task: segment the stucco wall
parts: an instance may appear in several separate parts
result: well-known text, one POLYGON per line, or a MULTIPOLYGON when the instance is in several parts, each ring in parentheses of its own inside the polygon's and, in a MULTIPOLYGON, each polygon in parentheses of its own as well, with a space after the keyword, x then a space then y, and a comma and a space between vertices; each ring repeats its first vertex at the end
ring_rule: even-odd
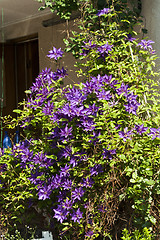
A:
MULTIPOLYGON (((66 30, 66 23, 61 23, 48 27, 44 27, 41 22, 48 19, 53 19, 58 20, 59 18, 54 13, 49 13, 49 14, 38 17, 12 25, 8 26, 3 29, 3 36, 5 41, 22 37, 37 33, 39 41, 39 57, 40 71, 46 67, 51 67, 54 71, 57 67, 54 62, 47 58, 46 56, 49 50, 54 46, 58 48, 64 48, 63 38, 67 37, 66 30)), ((144 22, 143 23, 144 26, 148 31, 147 35, 143 35, 156 42, 153 46, 157 54, 160 58, 160 0, 141 0, 142 4, 142 11, 141 13, 143 17, 144 22)), ((66 84, 71 83, 77 79, 75 72, 74 64, 75 60, 69 53, 61 61, 60 65, 63 66, 69 70, 71 69, 68 76, 66 84)), ((70 25, 69 29, 75 29, 74 22, 75 21, 71 21, 69 25, 70 25)), ((157 60, 158 65, 160 62, 160 60, 157 60)), ((1 33, 0 38, 3 38, 1 33)))
MULTIPOLYGON (((63 39, 67 37, 66 28, 66 23, 57 22, 61 20, 56 15, 56 14, 51 13, 44 16, 35 18, 8 26, 3 29, 4 41, 6 42, 34 34, 38 34, 39 52, 39 62, 40 70, 44 69, 47 67, 51 67, 54 71, 58 66, 58 68, 63 66, 68 69, 69 73, 69 74, 65 81, 65 85, 74 82, 76 78, 75 70, 74 66, 75 60, 71 55, 72 54, 66 54, 66 56, 60 61, 60 65, 57 66, 55 62, 50 60, 46 55, 47 55, 49 50, 51 50, 54 45, 57 49, 61 47, 63 49, 65 46, 63 40, 63 39), (57 23, 52 26, 46 27, 43 26, 42 22, 49 19, 54 19, 57 23)), ((75 28, 74 20, 69 21, 69 28, 70 30, 75 28)))
MULTIPOLYGON (((47 55, 49 50, 51 50, 54 45, 57 48, 62 48, 62 51, 65 47, 65 45, 63 41, 64 38, 67 38, 67 34, 66 29, 67 31, 66 23, 60 23, 53 26, 40 28, 39 33, 38 31, 39 39, 39 49, 40 65, 40 69, 44 69, 46 66, 50 67, 54 70, 56 70, 56 68, 61 68, 62 66, 66 69, 68 70, 68 75, 65 79, 64 85, 65 84, 73 83, 77 79, 75 71, 76 70, 74 66, 75 62, 75 60, 71 54, 67 53, 60 61, 60 65, 56 65, 54 61, 45 56, 47 55)), ((75 29, 74 21, 69 22, 69 27, 70 31, 75 29)))
MULTIPOLYGON (((143 35, 146 37, 147 36, 149 40, 151 40, 155 42, 152 47, 156 50, 156 54, 160 57, 160 0, 142 0, 142 13, 141 13, 143 17, 144 23, 143 23, 145 28, 148 30, 147 34, 143 35)), ((157 62, 158 66, 160 64, 160 60, 158 58, 157 62)), ((159 69, 159 66, 158 67, 159 69)))

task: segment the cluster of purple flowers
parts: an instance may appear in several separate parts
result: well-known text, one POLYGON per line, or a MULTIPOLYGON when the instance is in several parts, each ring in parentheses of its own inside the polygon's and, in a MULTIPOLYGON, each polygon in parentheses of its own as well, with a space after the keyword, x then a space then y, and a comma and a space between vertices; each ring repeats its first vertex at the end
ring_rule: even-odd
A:
POLYGON ((140 105, 140 103, 136 100, 138 96, 137 95, 133 95, 135 94, 129 90, 129 86, 123 83, 122 83, 120 87, 115 89, 117 90, 116 91, 118 95, 119 95, 123 94, 126 98, 126 103, 128 104, 124 104, 125 109, 129 114, 131 113, 135 115, 137 114, 137 110, 140 105))
POLYGON ((158 129, 154 129, 153 132, 151 127, 150 131, 152 132, 148 133, 147 134, 148 127, 145 127, 144 124, 138 125, 137 124, 130 130, 128 130, 128 127, 125 127, 123 131, 119 131, 119 135, 121 139, 122 137, 123 141, 127 141, 127 139, 130 139, 131 140, 133 135, 136 135, 137 134, 141 136, 141 135, 145 133, 149 136, 152 136, 153 139, 157 137, 160 137, 160 134, 159 136, 154 134, 158 132, 158 129))
POLYGON ((95 44, 90 40, 88 41, 90 42, 84 42, 85 44, 86 45, 82 46, 82 53, 80 55, 86 56, 92 49, 96 49, 96 51, 99 55, 98 59, 99 58, 102 58, 105 62, 105 56, 106 58, 111 50, 112 52, 112 49, 113 45, 110 45, 107 41, 106 43, 99 46, 98 46, 95 44))
MULTIPOLYGON (((31 93, 27 105, 30 108, 37 109, 36 106, 41 107, 43 113, 53 122, 53 126, 48 137, 48 140, 52 150, 51 156, 47 153, 42 151, 33 155, 32 146, 28 144, 21 143, 18 152, 14 148, 14 154, 16 151, 17 157, 21 159, 21 167, 29 166, 32 170, 30 178, 31 182, 36 185, 38 200, 45 200, 50 199, 53 194, 58 190, 58 194, 56 196, 58 204, 53 209, 55 218, 62 223, 64 221, 69 218, 75 222, 79 223, 82 218, 82 211, 78 208, 75 207, 77 202, 83 202, 83 197, 94 184, 94 180, 99 174, 103 174, 103 166, 95 162, 94 166, 88 166, 88 170, 84 170, 84 175, 78 181, 78 185, 73 178, 74 169, 84 164, 88 163, 87 158, 88 152, 81 147, 79 151, 73 153, 71 145, 76 147, 75 141, 79 142, 77 134, 86 136, 90 138, 89 143, 91 147, 99 142, 99 131, 96 127, 95 119, 104 112, 99 110, 102 106, 104 101, 107 102, 114 107, 114 102, 119 100, 116 96, 124 95, 124 107, 127 112, 135 114, 139 104, 136 101, 137 95, 135 95, 129 90, 129 86, 123 83, 121 85, 109 75, 99 75, 91 77, 90 81, 83 82, 81 88, 71 87, 67 87, 62 90, 64 95, 64 103, 57 108, 55 108, 52 96, 55 93, 57 80, 64 77, 67 73, 63 69, 54 73, 49 69, 47 69, 41 73, 31 88, 31 93), (59 171, 54 174, 48 176, 47 171, 52 166, 59 171), (50 88, 46 87, 47 83, 50 88), (128 105, 125 105, 126 101, 128 105)), ((116 154, 116 149, 112 149, 108 150, 107 148, 102 150, 102 158, 104 159, 111 160, 116 154)), ((131 130, 129 133, 127 127, 123 132, 119 132, 120 137, 123 137, 124 141, 131 136, 131 130)), ((100 51, 103 55, 103 46, 100 51)))
POLYGON ((56 87, 50 87, 53 85, 59 81, 57 80, 60 80, 66 77, 67 76, 67 72, 62 66, 62 69, 57 69, 57 71, 56 72, 52 72, 50 68, 48 69, 43 70, 35 80, 35 81, 31 87, 30 90, 31 92, 28 98, 27 106, 34 109, 35 110, 39 107, 43 106, 43 112, 47 115, 51 115, 52 111, 54 107, 54 103, 49 100, 56 89, 56 87))
MULTIPOLYGON (((45 201, 49 200, 53 198, 55 202, 52 207, 53 211, 53 217, 62 223, 66 220, 71 220, 80 224, 83 218, 84 207, 85 203, 84 200, 94 186, 97 179, 104 174, 105 164, 108 164, 117 154, 118 150, 100 140, 100 134, 107 130, 101 129, 97 123, 99 119, 103 114, 105 110, 105 106, 108 104, 110 112, 120 109, 124 115, 136 117, 138 108, 140 105, 138 95, 135 95, 128 84, 120 83, 109 74, 93 76, 87 81, 81 84, 79 88, 74 86, 71 87, 59 88, 60 82, 67 74, 65 68, 59 69, 55 72, 46 68, 38 76, 30 89, 30 93, 25 107, 32 110, 32 114, 24 119, 22 125, 29 129, 33 118, 34 128, 38 129, 38 124, 34 122, 34 114, 40 113, 46 119, 49 124, 49 128, 42 133, 43 136, 36 135, 36 129, 33 138, 14 146, 12 153, 16 159, 20 161, 21 168, 29 168, 31 172, 29 179, 31 183, 36 186, 38 200, 45 201), (42 137, 41 141, 45 141, 46 147, 35 146, 34 140, 40 139, 42 137), (94 157, 93 152, 96 148, 98 157, 94 157), (87 141, 87 147, 85 147, 84 141, 87 141), (93 157, 91 163, 89 161, 93 157)), ((119 136, 125 142, 132 139, 133 135, 139 135, 140 138, 149 129, 142 124, 137 124, 131 129, 125 126, 114 124, 116 130, 118 130, 119 136)), ((86 55, 91 49, 96 48, 97 53, 104 59, 112 49, 112 46, 107 43, 98 47, 90 41, 85 43, 82 55, 86 55)), ((56 60, 62 56, 63 52, 59 49, 54 48, 49 53, 49 57, 56 60)), ((160 128, 150 128, 150 133, 146 134, 153 139, 160 138, 160 128)), ((100 16, 109 12, 109 9, 104 9, 98 13, 100 16)), ((93 231, 89 229, 85 236, 93 236, 93 231)))
MULTIPOLYGON (((70 145, 76 146, 74 142, 78 141, 77 134, 86 136, 90 138, 89 144, 92 146, 99 142, 99 131, 96 127, 95 119, 104 112, 98 110, 102 107, 104 100, 114 107, 114 103, 117 101, 116 96, 124 95, 124 106, 126 111, 135 114, 139 104, 136 101, 137 95, 135 95, 129 90, 129 86, 123 83, 119 87, 119 83, 110 76, 106 75, 98 75, 93 77, 88 81, 82 84, 82 88, 69 87, 63 88, 64 100, 64 104, 57 108, 55 108, 52 96, 56 90, 55 86, 58 80, 66 76, 66 72, 62 67, 62 71, 58 69, 54 74, 50 69, 46 69, 40 74, 31 88, 31 93, 26 106, 35 110, 39 107, 41 108, 43 113, 53 122, 53 126, 48 137, 49 143, 52 149, 52 156, 50 159, 49 154, 41 151, 39 154, 33 154, 32 148, 30 144, 21 143, 19 150, 15 149, 13 150, 17 157, 21 159, 21 167, 29 166, 32 170, 30 180, 34 184, 36 185, 38 198, 40 200, 50 199, 54 191, 57 189, 60 193, 56 197, 59 204, 53 208, 55 218, 62 223, 65 220, 69 217, 74 221, 79 222, 82 217, 82 213, 80 209, 76 209, 75 205, 77 201, 82 201, 83 197, 88 189, 94 185, 94 178, 103 173, 103 169, 102 165, 97 163, 93 166, 88 166, 88 174, 85 170, 84 177, 82 177, 77 186, 73 180, 73 169, 78 167, 80 164, 88 162, 87 157, 88 153, 83 149, 74 153, 70 145), (45 172, 52 166, 59 171, 54 175, 49 175, 45 172)), ((116 149, 103 149, 102 158, 110 160, 116 155, 116 149)), ((111 49, 110 46, 107 44, 96 49, 103 55, 111 49)), ((132 134, 126 130, 119 132, 120 136, 125 140, 132 134)), ((90 41, 88 47, 94 47, 90 41)))

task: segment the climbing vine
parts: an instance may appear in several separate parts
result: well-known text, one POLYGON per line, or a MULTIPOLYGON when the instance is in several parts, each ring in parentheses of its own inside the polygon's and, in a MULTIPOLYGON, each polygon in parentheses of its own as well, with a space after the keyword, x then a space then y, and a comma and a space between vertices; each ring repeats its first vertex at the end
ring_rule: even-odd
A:
MULTIPOLYGON (((83 8, 83 14, 78 23, 81 32, 73 32, 71 38, 65 39, 66 49, 58 49, 54 46, 48 53, 48 57, 56 63, 60 61, 67 52, 71 52, 75 58, 77 69, 77 76, 79 83, 63 87, 62 82, 66 81, 68 74, 66 69, 62 68, 54 72, 47 68, 40 73, 30 89, 26 91, 27 99, 22 105, 24 110, 15 110, 19 116, 8 124, 6 119, 6 126, 13 128, 20 125, 23 138, 20 143, 15 145, 11 148, 2 150, 0 161, 1 166, 0 185, 1 196, 0 205, 3 212, 3 222, 10 225, 13 221, 19 221, 23 224, 27 221, 22 215, 30 217, 28 213, 29 209, 34 209, 43 216, 45 220, 44 225, 54 233, 56 239, 112 239, 150 239, 151 233, 153 237, 159 237, 159 196, 160 192, 159 183, 160 130, 159 119, 158 83, 156 81, 157 74, 154 69, 156 56, 153 46, 154 42, 147 39, 139 40, 137 34, 134 30, 134 25, 138 22, 136 13, 130 10, 126 1, 107 1, 105 7, 101 9, 95 8, 95 3, 85 1, 83 8), (128 11, 133 14, 128 16, 128 11)), ((45 1, 45 7, 49 7, 58 11, 58 0, 54 6, 53 1, 45 1)))

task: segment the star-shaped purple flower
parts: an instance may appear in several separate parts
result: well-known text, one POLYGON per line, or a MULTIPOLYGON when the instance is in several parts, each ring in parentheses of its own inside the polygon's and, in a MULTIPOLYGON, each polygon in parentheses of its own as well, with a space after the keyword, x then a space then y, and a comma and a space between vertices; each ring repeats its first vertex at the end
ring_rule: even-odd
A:
POLYGON ((143 135, 141 134, 144 133, 147 131, 148 127, 144 127, 144 124, 140 125, 135 125, 135 129, 139 135, 143 135))
POLYGON ((131 113, 135 115, 137 115, 136 111, 137 111, 139 105, 141 105, 137 102, 133 103, 128 103, 127 105, 123 105, 125 106, 125 110, 130 114, 131 113))
POLYGON ((92 49, 97 46, 95 45, 97 44, 94 44, 90 39, 89 42, 84 42, 84 44, 86 45, 82 46, 82 53, 79 54, 82 55, 86 56, 90 51, 92 49))
POLYGON ((110 93, 110 89, 109 91, 105 91, 103 88, 102 91, 97 93, 98 94, 96 94, 99 100, 110 100, 112 97, 110 93))
POLYGON ((132 130, 128 131, 128 127, 126 127, 125 126, 124 131, 119 131, 119 135, 121 139, 122 137, 125 142, 126 142, 127 139, 131 139, 132 133, 133 135, 132 130))
POLYGON ((106 56, 108 53, 108 52, 112 50, 112 46, 114 45, 109 45, 108 42, 106 44, 102 45, 97 48, 97 52, 99 52, 102 56, 106 56))
POLYGON ((65 127, 66 128, 60 129, 60 136, 65 139, 67 139, 72 136, 72 127, 69 128, 67 123, 65 127))
POLYGON ((39 189, 38 194, 39 200, 43 200, 51 198, 50 197, 51 191, 51 187, 46 185, 44 186, 43 187, 39 189))
POLYGON ((57 49, 54 47, 53 46, 53 50, 50 50, 48 55, 47 55, 50 59, 54 58, 56 60, 59 58, 61 58, 64 52, 60 50, 62 49, 61 48, 57 49))
POLYGON ((66 198, 64 202, 63 203, 63 207, 68 210, 71 209, 73 204, 72 205, 72 201, 67 198, 66 198))
POLYGON ((113 157, 111 156, 116 154, 116 149, 109 150, 107 149, 103 149, 103 154, 102 152, 103 158, 108 158, 110 161, 113 157))
POLYGON ((80 219, 84 218, 82 217, 82 213, 78 207, 77 211, 73 210, 73 212, 71 216, 72 216, 71 220, 75 221, 73 222, 78 222, 80 225, 80 219))
POLYGON ((140 43, 138 43, 138 46, 140 46, 140 48, 145 50, 149 50, 150 53, 153 54, 156 52, 154 51, 151 44, 155 42, 151 40, 146 40, 142 39, 140 43))
POLYGON ((67 216, 69 212, 65 209, 64 208, 59 206, 57 209, 54 209, 55 214, 54 217, 55 218, 59 221, 61 222, 59 223, 61 223, 68 218, 67 217, 67 216))
POLYGON ((72 191, 72 198, 74 202, 76 199, 78 200, 81 200, 81 198, 84 194, 85 191, 84 191, 82 187, 78 187, 80 188, 74 188, 76 189, 72 191))
POLYGON ((156 129, 157 128, 150 128, 150 133, 147 133, 149 134, 147 135, 152 137, 152 139, 159 138, 160 138, 160 128, 156 129))
POLYGON ((129 93, 128 87, 129 88, 128 84, 122 83, 120 87, 118 88, 116 88, 116 93, 119 95, 121 95, 123 92, 126 97, 128 92, 129 93))
POLYGON ((88 188, 92 187, 93 183, 94 185, 94 182, 92 178, 87 178, 89 177, 85 178, 87 179, 83 178, 83 184, 82 182, 83 186, 84 187, 88 188))
POLYGON ((95 164, 94 167, 90 167, 90 176, 94 176, 93 175, 95 176, 102 172, 103 172, 103 170, 101 164, 95 164))
POLYGON ((70 168, 71 167, 66 164, 64 168, 62 166, 60 169, 60 177, 67 177, 71 174, 69 174, 70 168))
POLYGON ((103 9, 98 11, 97 16, 100 16, 108 14, 111 10, 110 8, 105 8, 103 9))

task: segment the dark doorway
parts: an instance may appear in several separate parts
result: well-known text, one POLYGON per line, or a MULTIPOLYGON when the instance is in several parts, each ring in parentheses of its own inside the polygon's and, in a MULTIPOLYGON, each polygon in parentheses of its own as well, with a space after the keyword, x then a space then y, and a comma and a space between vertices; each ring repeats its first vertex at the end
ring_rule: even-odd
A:
MULTIPOLYGON (((3 70, 3 96, 4 100, 3 105, 3 110, 0 105, 0 109, 3 113, 3 116, 8 115, 15 116, 12 111, 17 108, 18 103, 25 99, 25 95, 24 91, 30 88, 30 87, 39 73, 39 64, 38 41, 38 37, 28 38, 7 42, 9 43, 0 44, 0 57, 4 62, 3 66, 4 66, 3 70)), ((2 81, 0 78, 0 82, 2 81)), ((1 91, 0 94, 2 95, 1 91)))
POLYGON ((29 40, 23 41, 15 43, 15 71, 16 91, 16 101, 17 103, 22 101, 25 97, 25 90, 29 89, 29 88, 34 80, 38 75, 39 71, 39 63, 38 44, 38 39, 33 39, 29 40))

